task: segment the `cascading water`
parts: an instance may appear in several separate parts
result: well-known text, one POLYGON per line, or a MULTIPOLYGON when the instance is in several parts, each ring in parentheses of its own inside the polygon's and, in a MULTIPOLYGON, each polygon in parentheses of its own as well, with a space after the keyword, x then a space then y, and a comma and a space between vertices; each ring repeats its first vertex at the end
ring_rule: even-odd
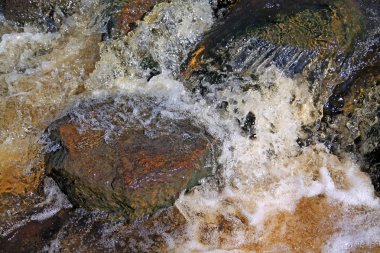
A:
MULTIPOLYGON (((12 238, 17 238, 17 230, 29 222, 52 221, 57 228, 54 236, 43 242, 37 251, 58 252, 110 252, 115 251, 158 252, 362 252, 374 251, 380 247, 380 201, 368 176, 362 172, 351 154, 334 155, 321 143, 316 142, 304 147, 298 144, 305 134, 303 127, 312 124, 322 117, 322 110, 314 100, 316 96, 310 87, 314 84, 299 75, 288 77, 283 69, 268 64, 255 66, 255 78, 232 74, 217 85, 205 84, 208 90, 207 94, 193 93, 180 78, 182 65, 205 33, 211 28, 214 22, 212 7, 208 0, 186 1, 174 1, 158 4, 138 25, 136 29, 121 38, 98 43, 106 19, 88 15, 93 11, 100 13, 107 8, 95 1, 83 0, 79 4, 79 12, 64 19, 58 32, 46 33, 39 27, 18 27, 1 17, 0 66, 0 178, 1 208, 0 243, 8 250, 12 249, 12 238), (165 117, 172 118, 185 115, 194 121, 206 126, 209 133, 221 142, 220 165, 212 178, 208 178, 189 192, 182 194, 173 207, 152 217, 138 220, 131 224, 118 220, 108 220, 105 213, 86 211, 82 209, 70 210, 71 206, 51 178, 45 178, 43 188, 45 194, 36 194, 38 179, 43 173, 42 154, 55 149, 55 144, 44 138, 44 129, 55 119, 63 115, 83 98, 102 98, 111 94, 126 95, 146 99, 154 99, 165 111, 165 117), (28 198, 14 197, 26 193, 28 198)), ((250 58, 240 64, 251 64, 258 61, 250 58)), ((300 59, 294 57, 294 67, 300 59)))

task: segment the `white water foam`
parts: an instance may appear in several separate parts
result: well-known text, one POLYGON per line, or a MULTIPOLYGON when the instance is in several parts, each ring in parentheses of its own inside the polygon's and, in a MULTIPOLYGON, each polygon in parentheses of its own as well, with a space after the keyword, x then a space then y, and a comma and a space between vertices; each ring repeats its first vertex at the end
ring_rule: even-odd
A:
MULTIPOLYGON (((324 252, 335 252, 349 243, 353 246, 361 245, 366 246, 380 242, 380 234, 376 234, 380 221, 375 215, 380 208, 379 199, 375 196, 373 187, 369 179, 349 157, 337 157, 329 152, 321 143, 303 148, 297 144, 297 140, 302 134, 301 127, 315 121, 321 116, 320 109, 314 106, 312 94, 308 90, 309 84, 301 79, 290 79, 284 76, 281 71, 273 67, 261 70, 258 82, 260 89, 244 92, 234 88, 240 82, 233 79, 227 84, 225 89, 214 91, 215 101, 230 101, 227 112, 222 113, 203 98, 189 93, 180 82, 174 80, 183 57, 190 47, 181 45, 182 38, 194 33, 192 41, 211 24, 190 26, 178 24, 178 20, 169 14, 180 4, 176 1, 171 4, 163 4, 152 12, 160 16, 156 20, 162 21, 164 16, 172 18, 163 22, 164 26, 175 25, 164 31, 159 40, 152 32, 152 26, 157 29, 157 24, 148 17, 124 42, 119 41, 111 46, 117 45, 114 51, 104 46, 101 59, 94 74, 101 89, 94 92, 98 97, 109 93, 102 91, 104 87, 121 90, 131 96, 153 97, 172 112, 178 111, 207 126, 210 133, 222 141, 222 153, 219 159, 222 168, 218 173, 218 183, 209 180, 201 186, 194 189, 188 194, 183 194, 175 204, 188 222, 187 233, 181 238, 165 235, 169 249, 180 252, 200 251, 215 252, 233 249, 233 252, 247 244, 260 242, 266 239, 266 221, 280 212, 294 213, 301 199, 325 196, 331 205, 340 205, 347 217, 350 217, 350 209, 359 207, 368 210, 371 221, 364 224, 357 222, 351 223, 345 220, 338 224, 333 224, 341 231, 333 235, 323 248, 324 252), (146 71, 140 68, 142 50, 148 45, 152 57, 159 63, 162 73, 146 82, 146 71), (242 132, 236 118, 243 118, 250 111, 256 116, 255 128, 257 137, 253 140, 248 139, 242 132), (235 225, 227 236, 223 231, 213 230, 204 231, 204 228, 212 228, 216 218, 223 216, 235 225), (249 221, 247 225, 236 217, 239 213, 249 221), (178 58, 173 52, 175 45, 181 52, 178 58), (201 236, 207 238, 207 242, 200 240, 201 236), (186 33, 182 32, 183 27, 187 29, 186 33)), ((196 4, 189 10, 186 1, 180 7, 186 12, 180 16, 205 16, 205 11, 198 8, 196 4)), ((273 245, 269 251, 276 252, 287 249, 291 252, 290 245, 273 245)), ((206 17, 209 17, 211 8, 206 7, 206 17)), ((198 1, 199 6, 207 6, 206 2, 198 1)), ((170 117, 175 117, 179 114, 173 113, 170 117)), ((358 222, 362 216, 355 216, 358 222)))

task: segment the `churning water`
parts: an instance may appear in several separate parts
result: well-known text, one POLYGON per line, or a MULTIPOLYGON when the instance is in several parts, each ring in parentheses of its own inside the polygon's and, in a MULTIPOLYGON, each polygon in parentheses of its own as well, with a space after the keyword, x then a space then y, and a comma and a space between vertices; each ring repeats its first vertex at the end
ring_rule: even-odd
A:
MULTIPOLYGON (((121 222, 103 222, 95 246, 103 251, 111 251, 116 248, 127 251, 157 251, 155 235, 161 235, 159 251, 182 252, 337 252, 370 251, 380 246, 380 200, 376 197, 369 177, 362 172, 349 154, 338 156, 331 154, 323 144, 318 143, 302 148, 296 141, 304 135, 302 127, 320 119, 322 109, 315 105, 309 83, 301 77, 288 78, 281 69, 271 66, 257 68, 257 79, 253 81, 251 89, 243 89, 248 80, 231 76, 216 88, 210 87, 206 97, 189 91, 180 80, 181 66, 199 41, 203 33, 211 28, 214 21, 212 8, 208 0, 186 1, 176 0, 158 5, 139 23, 137 28, 122 38, 98 43, 105 19, 87 15, 95 11, 101 12, 105 8, 95 1, 83 0, 80 5, 80 12, 65 19, 58 33, 45 33, 35 27, 17 28, 1 18, 4 27, 0 44, 0 132, 0 159, 1 193, 29 194, 31 199, 36 198, 33 208, 34 213, 20 217, 18 207, 4 205, 7 209, 2 216, 1 235, 6 236, 30 220, 46 220, 70 205, 50 179, 45 179, 45 199, 31 194, 35 178, 43 172, 41 162, 43 150, 55 148, 43 142, 43 130, 55 119, 61 116, 83 97, 102 97, 112 94, 126 94, 143 99, 154 98, 166 112, 165 117, 184 115, 205 126, 214 137, 220 140, 222 151, 218 161, 220 165, 213 178, 204 180, 201 185, 180 196, 175 205, 183 224, 177 228, 168 229, 164 221, 154 225, 151 230, 141 227, 137 232, 121 222), (254 138, 250 138, 241 128, 241 121, 250 113, 254 115, 254 138), (142 63, 149 58, 158 63, 155 76, 142 63), (140 234, 141 242, 125 238, 132 231, 140 234), (219 107, 221 101, 227 102, 228 106, 219 107)), ((47 242, 44 251, 70 251, 67 245, 78 245, 77 250, 87 252, 93 246, 80 236, 81 241, 68 243, 69 233, 77 231, 68 225, 62 229, 53 240, 47 242)), ((95 218, 77 226, 91 227, 95 218)), ((81 210, 70 214, 79 217, 85 212, 81 210)), ((91 233, 92 229, 86 229, 84 233, 91 233)))

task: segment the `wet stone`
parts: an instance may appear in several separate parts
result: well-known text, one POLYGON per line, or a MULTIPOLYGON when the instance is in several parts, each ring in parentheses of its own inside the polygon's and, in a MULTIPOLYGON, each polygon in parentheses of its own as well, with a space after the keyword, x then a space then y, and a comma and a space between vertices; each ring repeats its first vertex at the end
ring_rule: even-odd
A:
POLYGON ((71 214, 69 210, 63 210, 59 212, 59 213, 52 217, 42 221, 31 221, 27 223, 23 226, 4 237, 0 237, 0 245, 2 252, 41 252, 45 248, 49 246, 51 242, 69 219, 69 215, 71 214))
POLYGON ((64 117, 56 121, 48 128, 47 133, 50 143, 49 151, 45 158, 47 174, 52 177, 74 205, 91 209, 97 209, 123 215, 130 219, 153 213, 159 209, 172 205, 182 191, 189 189, 198 184, 200 179, 212 175, 216 165, 217 141, 207 133, 204 127, 176 112, 162 107, 152 100, 123 97, 113 98, 109 97, 104 99, 85 101, 75 108, 64 117))
POLYGON ((133 1, 128 1, 124 6, 121 12, 119 20, 119 25, 127 32, 134 28, 135 25, 136 27, 136 22, 144 17, 146 13, 152 9, 155 5, 160 3, 163 2, 169 2, 166 0, 131 0, 133 1))
POLYGON ((47 26, 49 32, 54 32, 58 24, 61 20, 60 19, 66 15, 72 14, 76 6, 76 1, 60 0, 4 0, 2 4, 3 13, 6 19, 22 24, 27 23, 42 23, 47 26))
POLYGON ((361 22, 362 16, 355 3, 350 0, 340 1, 326 1, 322 0, 316 1, 303 0, 291 1, 285 0, 272 2, 268 1, 261 1, 243 0, 235 4, 222 22, 217 22, 211 31, 207 33, 197 47, 189 56, 188 60, 183 67, 184 82, 193 90, 196 85, 203 82, 209 82, 213 84, 221 83, 223 76, 240 75, 249 75, 264 67, 274 65, 284 71, 286 75, 292 77, 298 74, 313 75, 314 79, 321 78, 328 68, 335 68, 337 73, 342 67, 341 63, 350 53, 358 35, 362 31, 361 22), (211 80, 207 76, 214 76, 211 80), (220 78, 215 78, 216 74, 220 78))
POLYGON ((362 164, 362 169, 369 174, 377 192, 380 192, 380 168, 379 164, 380 136, 380 129, 378 107, 379 109, 380 93, 380 35, 377 35, 372 38, 373 45, 369 48, 368 53, 362 55, 362 57, 357 61, 361 62, 353 73, 343 82, 335 86, 331 96, 329 97, 324 106, 324 115, 322 120, 325 125, 325 132, 328 137, 335 136, 335 142, 331 144, 333 149, 354 153, 362 164))

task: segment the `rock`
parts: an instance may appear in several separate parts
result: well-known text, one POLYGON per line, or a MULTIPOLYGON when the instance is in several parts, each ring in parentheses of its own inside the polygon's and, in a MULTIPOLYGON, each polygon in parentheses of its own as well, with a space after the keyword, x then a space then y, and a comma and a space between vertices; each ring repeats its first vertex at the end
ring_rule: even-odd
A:
POLYGON ((223 16, 227 15, 230 10, 238 1, 236 0, 215 0, 210 2, 214 11, 214 15, 218 18, 222 18, 223 16))
POLYGON ((122 214, 131 219, 153 213, 157 210, 172 205, 182 191, 197 185, 200 179, 212 175, 216 162, 216 140, 209 135, 203 127, 173 111, 169 111, 153 101, 142 100, 125 97, 113 98, 109 97, 100 101, 86 101, 73 110, 69 114, 52 124, 48 129, 49 137, 53 142, 53 146, 59 144, 59 148, 46 154, 46 173, 53 178, 75 206, 104 210, 122 214), (176 115, 172 119, 166 115, 176 115))
POLYGON ((120 37, 120 35, 124 35, 132 30, 136 27, 136 22, 143 19, 145 15, 153 9, 155 5, 164 2, 169 2, 169 0, 133 0, 129 1, 123 0, 115 0, 108 4, 106 9, 103 15, 110 17, 105 25, 106 31, 102 36, 104 41, 120 37))
POLYGON ((58 233, 62 228, 69 218, 71 213, 69 210, 63 210, 54 216, 45 220, 39 221, 31 221, 7 235, 3 237, 0 237, 0 247, 3 252, 39 252, 44 251, 44 248, 49 247, 51 243, 55 238, 58 233))
POLYGON ((31 22, 34 23, 38 22, 43 23, 50 29, 55 29, 60 17, 57 16, 71 14, 75 6, 75 1, 61 0, 4 0, 3 5, 3 12, 6 19, 17 22, 21 24, 27 23, 31 22))
POLYGON ((262 0, 242 0, 232 7, 230 13, 222 22, 218 22, 214 28, 207 34, 190 56, 183 68, 184 81, 190 89, 199 88, 195 85, 201 82, 218 83, 226 76, 235 75, 249 75, 253 73, 260 67, 264 66, 275 65, 291 77, 297 74, 305 72, 314 77, 321 77, 327 68, 336 68, 337 72, 342 67, 341 59, 348 55, 361 29, 361 14, 350 0, 340 1, 283 0, 274 2, 262 0))
POLYGON ((330 136, 336 136, 335 140, 339 145, 339 149, 347 152, 353 152, 358 155, 358 159, 363 163, 362 169, 369 174, 376 189, 380 193, 380 162, 379 158, 380 142, 380 124, 379 122, 380 112, 380 34, 378 34, 371 39, 373 45, 367 49, 367 53, 363 53, 359 66, 349 77, 347 80, 337 85, 334 89, 332 94, 324 106, 324 117, 322 120, 326 126, 326 133, 330 136))
POLYGON ((119 19, 119 25, 123 28, 125 32, 129 32, 134 27, 136 22, 144 17, 146 13, 152 9, 156 4, 163 2, 168 2, 168 0, 131 0, 126 3, 121 12, 119 19))
MULTIPOLYGON (((129 1, 121 0, 113 3, 110 10, 111 16, 110 20, 107 24, 107 34, 105 34, 105 38, 112 37, 112 30, 114 25, 116 26, 116 30, 120 31, 127 33, 132 30, 136 26, 136 22, 143 19, 145 15, 153 9, 155 5, 165 2, 170 2, 170 0, 133 0, 129 1)), ((212 6, 216 16, 223 16, 227 12, 229 8, 237 2, 236 0, 218 0, 216 1, 211 1, 212 6)))
POLYGON ((81 249, 77 251, 85 251, 91 248, 91 252, 107 252, 111 250, 115 252, 166 252, 170 251, 171 242, 166 239, 183 235, 186 230, 187 221, 180 211, 174 206, 162 211, 145 219, 140 219, 130 223, 122 222, 112 222, 107 217, 94 214, 87 214, 81 210, 76 210, 67 223, 64 228, 65 233, 60 232, 60 243, 57 250, 60 252, 73 251, 73 249, 81 249), (111 249, 108 242, 112 240, 112 247, 111 249))
MULTIPOLYGON (((113 3, 110 8, 111 17, 109 21, 106 26, 108 31, 104 36, 105 39, 112 37, 113 29, 116 25, 116 30, 120 31, 120 29, 123 33, 127 33, 132 30, 136 26, 136 22, 143 19, 147 13, 151 11, 157 4, 165 2, 170 2, 170 0, 133 0, 129 1, 121 0, 113 3)), ((232 6, 238 1, 236 0, 219 0, 215 1, 211 1, 212 7, 214 11, 216 16, 223 16, 228 10, 232 6)))

